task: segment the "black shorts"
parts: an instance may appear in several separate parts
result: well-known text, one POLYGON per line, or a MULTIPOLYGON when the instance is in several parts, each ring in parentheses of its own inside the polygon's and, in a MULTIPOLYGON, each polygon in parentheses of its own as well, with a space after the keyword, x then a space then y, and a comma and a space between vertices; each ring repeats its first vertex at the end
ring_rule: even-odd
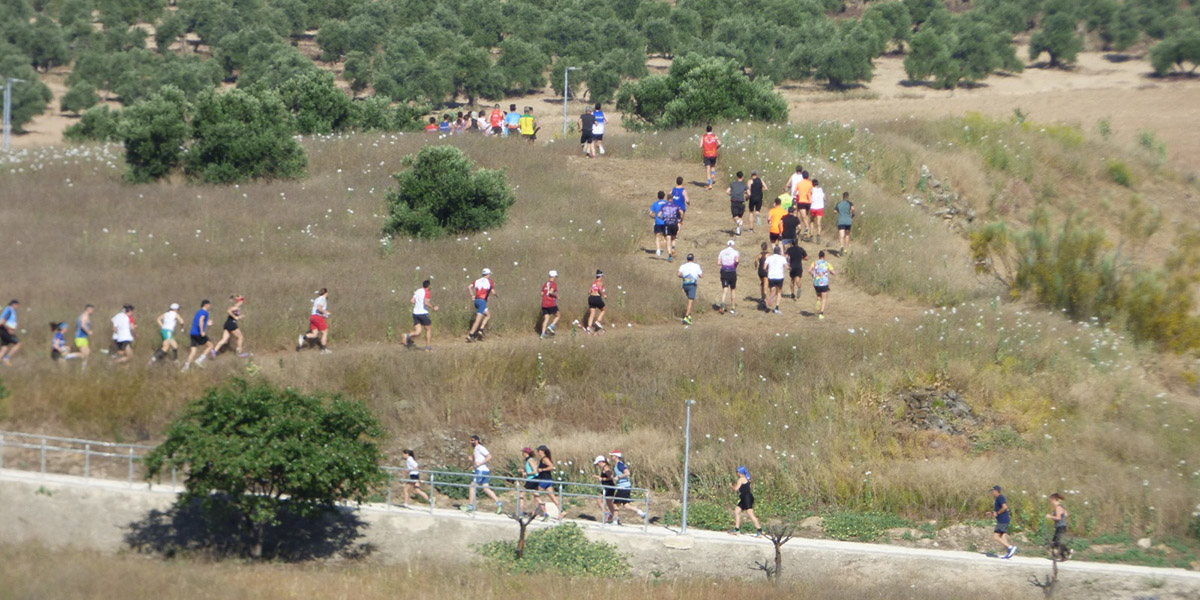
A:
POLYGON ((659 224, 655 223, 653 231, 655 235, 666 235, 666 224, 659 224))
POLYGON ((762 198, 757 198, 751 197, 749 200, 749 206, 748 208, 750 212, 760 212, 763 204, 762 198))
POLYGON ((604 133, 593 133, 591 137, 592 141, 595 142, 599 142, 603 140, 604 133))
POLYGON ((502 132, 502 127, 498 126, 494 126, 490 129, 494 135, 500 135, 502 132))
POLYGON ((554 315, 558 314, 559 310, 557 306, 550 307, 542 307, 541 310, 542 315, 554 315))
POLYGON ((815 291, 818 295, 830 292, 830 286, 814 286, 815 291))
POLYGON ((413 314, 413 325, 431 326, 431 318, 429 314, 413 314))
POLYGON ((239 328, 238 321, 231 318, 228 318, 225 322, 223 327, 225 331, 231 332, 235 331, 239 328))
POLYGON ((803 268, 799 269, 791 269, 789 274, 791 278, 803 277, 804 273, 803 268))
POLYGON ((205 335, 202 336, 198 335, 190 335, 190 343, 191 347, 201 347, 207 345, 209 342, 209 338, 205 335))
POLYGON ((419 481, 419 474, 414 473, 410 473, 412 474, 409 474, 409 480, 412 481, 419 481))
POLYGON ((996 523, 993 533, 1002 534, 1008 533, 1010 523, 996 523))
POLYGON ((0 327, 0 347, 14 345, 19 343, 19 338, 6 327, 0 327))
POLYGON ((586 131, 582 133, 581 132, 580 143, 583 144, 589 143, 593 141, 592 134, 591 132, 586 132, 586 131))
POLYGON ((721 270, 719 275, 722 288, 736 289, 737 275, 736 270, 721 270))
POLYGON ((628 488, 617 488, 614 499, 614 503, 619 505, 628 504, 630 503, 630 493, 632 491, 628 488))
POLYGON ((772 279, 768 278, 768 284, 769 288, 783 288, 784 279, 772 279))
POLYGON ((767 272, 763 269, 759 269, 757 273, 759 278, 762 279, 766 279, 767 277, 767 272))
POLYGON ((609 486, 604 486, 604 498, 615 498, 616 491, 617 491, 615 487, 609 486))
POLYGON ((63 355, 60 351, 56 349, 52 349, 51 354, 51 358, 56 361, 61 359, 63 355))
POLYGON ((524 484, 524 489, 529 490, 538 490, 538 484, 537 480, 531 480, 527 479, 524 484))
POLYGON ((851 231, 851 225, 838 225, 837 228, 840 231, 847 231, 847 232, 851 231))
POLYGON ((811 203, 796 203, 795 206, 798 212, 799 211, 809 212, 811 208, 811 203))
POLYGON ((119 342, 114 340, 113 345, 114 349, 119 352, 123 351, 127 349, 131 346, 132 342, 128 341, 119 342))
POLYGON ((752 494, 744 494, 739 496, 739 500, 736 506, 742 510, 749 510, 753 509, 754 505, 754 498, 752 494))
POLYGON ((731 215, 736 218, 739 218, 743 216, 745 212, 745 202, 731 202, 731 215))
POLYGON ((606 305, 603 298, 600 296, 588 296, 588 304, 589 308, 598 309, 604 309, 606 305))
POLYGON ((769 233, 769 238, 772 243, 780 241, 781 237, 781 234, 777 233, 769 233))
POLYGON ((717 163, 717 157, 703 157, 703 164, 706 166, 715 166, 717 163))
POLYGON ((665 235, 668 237, 676 237, 678 234, 679 224, 668 224, 663 227, 665 227, 665 235))

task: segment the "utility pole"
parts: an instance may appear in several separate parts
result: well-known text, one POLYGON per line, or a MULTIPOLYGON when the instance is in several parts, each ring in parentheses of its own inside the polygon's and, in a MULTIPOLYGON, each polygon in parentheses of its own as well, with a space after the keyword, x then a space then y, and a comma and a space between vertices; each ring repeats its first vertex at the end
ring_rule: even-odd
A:
POLYGON ((6 152, 10 152, 11 122, 11 107, 12 85, 14 83, 24 82, 24 80, 13 78, 6 78, 4 87, 3 98, 3 124, 2 137, 0 137, 0 151, 6 152))
POLYGON ((565 138, 567 133, 568 113, 569 78, 569 71, 578 70, 578 67, 571 67, 569 66, 564 68, 563 104, 563 113, 564 117, 563 126, 563 133, 565 138))
POLYGON ((685 433, 685 452, 684 473, 682 503, 682 511, 680 535, 687 534, 688 497, 689 491, 689 486, 690 430, 690 419, 692 406, 696 404, 695 400, 690 399, 685 402, 686 410, 685 433))

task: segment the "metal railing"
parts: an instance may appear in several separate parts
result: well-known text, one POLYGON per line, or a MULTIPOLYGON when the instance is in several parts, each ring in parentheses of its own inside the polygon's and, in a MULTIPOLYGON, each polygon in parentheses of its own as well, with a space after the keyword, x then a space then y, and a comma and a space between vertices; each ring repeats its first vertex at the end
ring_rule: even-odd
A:
MULTIPOLYGON (((84 479, 91 479, 93 468, 92 459, 122 459, 126 466, 126 480, 130 485, 134 485, 135 464, 143 461, 146 455, 154 446, 119 443, 16 432, 0 431, 0 469, 5 468, 5 451, 9 449, 29 450, 36 453, 39 465, 38 472, 44 476, 51 472, 48 468, 48 459, 51 453, 60 453, 72 456, 83 456, 82 470, 84 479)), ((173 487, 176 483, 176 471, 172 469, 171 477, 173 487)))
MULTIPOLYGON (((573 498, 583 498, 595 500, 606 498, 606 491, 620 489, 613 486, 564 480, 548 480, 552 484, 549 491, 525 489, 524 484, 531 481, 543 484, 547 480, 531 479, 494 475, 489 475, 489 487, 495 493, 514 492, 518 493, 518 512, 523 495, 548 494, 556 498, 559 511, 557 522, 561 522, 565 514, 564 499, 573 498), (584 493, 573 491, 567 491, 567 488, 580 488, 591 491, 584 493), (510 485, 495 485, 496 480, 510 485)), ((417 482, 428 485, 429 510, 432 515, 435 506, 435 499, 439 487, 444 488, 470 489, 474 484, 474 473, 443 471, 420 469, 419 473, 428 478, 417 482)), ((386 499, 386 504, 389 509, 393 506, 393 488, 396 484, 405 485, 410 482, 407 468, 383 466, 389 477, 386 499)), ((642 520, 643 531, 648 531, 650 519, 650 491, 642 488, 628 488, 630 493, 629 503, 636 502, 644 505, 642 520), (634 499, 635 493, 639 498, 634 499)), ((482 486, 476 484, 477 496, 482 494, 482 486)), ((471 511, 472 518, 476 511, 471 511)), ((614 516, 617 509, 614 505, 614 516)))

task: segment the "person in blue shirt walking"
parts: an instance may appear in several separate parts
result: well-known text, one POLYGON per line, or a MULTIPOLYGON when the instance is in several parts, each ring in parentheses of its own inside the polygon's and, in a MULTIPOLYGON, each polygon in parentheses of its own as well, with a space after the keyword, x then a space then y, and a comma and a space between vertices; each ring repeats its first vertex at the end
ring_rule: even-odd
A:
POLYGON ((19 300, 13 299, 0 313, 0 363, 6 366, 11 365, 11 359, 17 352, 21 345, 20 341, 17 335, 18 329, 18 318, 19 300))
POLYGON ((592 130, 592 139, 594 151, 601 155, 605 154, 605 150, 602 143, 605 131, 606 117, 603 111, 600 103, 595 103, 595 109, 593 112, 594 122, 592 130))
POLYGON ((994 509, 985 514, 996 519, 996 524, 993 535, 994 540, 1005 548, 1005 554, 1000 558, 1009 559, 1018 551, 1017 546, 1010 544, 1008 537, 1008 531, 1011 520, 1011 512, 1000 486, 996 485, 991 488, 991 494, 994 500, 994 509))
POLYGON ((202 366, 213 346, 208 336, 208 330, 213 322, 210 316, 211 301, 204 299, 193 317, 190 332, 190 348, 188 357, 181 370, 187 371, 199 350, 200 355, 195 364, 202 366))

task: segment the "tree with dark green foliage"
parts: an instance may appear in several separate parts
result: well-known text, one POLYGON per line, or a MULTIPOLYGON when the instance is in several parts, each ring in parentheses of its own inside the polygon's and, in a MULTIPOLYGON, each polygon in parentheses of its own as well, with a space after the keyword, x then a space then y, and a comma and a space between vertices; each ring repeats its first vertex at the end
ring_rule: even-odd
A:
POLYGON ((1137 42, 1141 34, 1138 22, 1137 10, 1132 4, 1128 3, 1117 10, 1111 18, 1101 27, 1100 32, 1101 39, 1105 42, 1107 48, 1120 52, 1126 50, 1137 42))
POLYGON ((883 34, 886 41, 892 44, 897 53, 904 53, 905 45, 912 37, 913 20, 906 5, 902 2, 887 2, 879 4, 871 4, 863 14, 863 20, 873 24, 875 28, 883 34))
POLYGON ((629 117, 631 124, 640 123, 659 128, 672 128, 724 120, 745 119, 780 121, 787 118, 787 104, 775 90, 769 78, 761 77, 751 81, 732 60, 685 54, 674 60, 667 76, 652 75, 621 87, 616 106, 629 117))
POLYGON ((136 183, 154 181, 166 176, 182 163, 185 143, 190 133, 187 117, 189 107, 184 93, 176 88, 164 87, 149 97, 122 110, 118 130, 118 134, 125 147, 126 179, 136 183))
POLYGON ((1181 72, 1194 73, 1200 64, 1200 25, 1198 27, 1174 33, 1154 46, 1151 50, 1151 62, 1156 74, 1162 76, 1170 74, 1173 69, 1181 72))
POLYGON ((598 63, 585 67, 583 79, 587 86, 590 100, 594 102, 607 103, 612 99, 620 84, 621 79, 620 70, 620 59, 609 55, 598 63))
POLYGON ((148 479, 176 470, 183 474, 185 490, 175 501, 182 508, 197 502, 212 524, 236 515, 253 540, 247 554, 254 558, 261 558, 266 527, 279 524, 282 513, 311 518, 336 510, 337 503, 347 501, 364 502, 368 494, 387 479, 379 465, 382 455, 376 440, 384 434, 377 420, 361 403, 273 387, 270 383, 234 379, 222 386, 208 389, 201 398, 191 402, 167 430, 166 439, 146 459, 148 479))
POLYGON ((679 44, 679 38, 678 33, 668 18, 664 17, 648 19, 643 26, 643 31, 648 41, 647 53, 670 58, 674 53, 679 44))
POLYGON ((191 177, 207 183, 230 183, 255 179, 295 178, 302 175, 307 162, 304 150, 294 138, 294 119, 278 95, 273 91, 257 88, 253 91, 238 89, 223 94, 209 93, 196 100, 192 118, 192 143, 186 155, 186 171, 191 177))
POLYGON ((253 46, 247 54, 246 63, 238 77, 237 84, 239 88, 243 88, 258 85, 268 88, 276 88, 286 81, 318 70, 313 61, 289 44, 276 41, 270 41, 253 46))
POLYGON ((55 66, 67 64, 70 60, 70 53, 62 30, 55 22, 44 16, 39 16, 34 22, 30 30, 29 45, 26 50, 30 57, 32 66, 45 73, 55 66))
POLYGON ((451 54, 450 65, 455 96, 466 96, 468 105, 474 105, 479 97, 491 100, 502 98, 505 86, 504 76, 494 65, 487 50, 473 46, 467 41, 451 54))
POLYGON ((368 87, 371 83, 372 78, 371 63, 369 56, 364 52, 355 50, 349 53, 345 61, 342 77, 348 82, 353 93, 356 97, 368 87))
POLYGON ((406 156, 403 163, 407 170, 393 175, 398 187, 387 190, 386 200, 390 214, 384 229, 385 234, 401 233, 426 238, 434 238, 450 234, 478 231, 503 225, 507 218, 507 211, 516 200, 503 172, 499 170, 480 169, 460 150, 452 146, 442 145, 425 147, 415 155, 406 156))
POLYGON ((373 96, 369 98, 355 100, 351 104, 347 127, 359 131, 389 131, 396 128, 396 113, 391 106, 391 102, 384 96, 373 96))
POLYGON ((186 33, 188 24, 184 16, 177 12, 174 12, 157 24, 154 36, 157 50, 161 53, 167 52, 170 46, 180 40, 182 36, 186 33))
POLYGON ((1078 54, 1082 49, 1082 40, 1075 30, 1077 22, 1074 16, 1065 12, 1057 12, 1046 17, 1042 25, 1042 29, 1037 32, 1030 38, 1029 49, 1030 60, 1036 60, 1043 53, 1049 54, 1049 67, 1059 67, 1068 65, 1074 62, 1078 54))
POLYGON ((100 102, 99 97, 96 92, 95 88, 88 83, 83 82, 74 86, 70 87, 60 100, 60 109, 65 112, 80 114, 100 102))
POLYGON ((550 62, 550 57, 536 45, 515 37, 509 37, 499 44, 500 55, 495 66, 503 75, 505 89, 520 94, 543 89, 546 85, 546 69, 550 62))
POLYGON ((28 58, 12 47, 0 42, 0 80, 7 78, 22 79, 22 82, 14 83, 12 89, 11 120, 12 130, 17 133, 24 133, 24 125, 43 112, 53 97, 49 88, 39 80, 28 58))
POLYGON ((119 127, 121 111, 112 109, 105 105, 99 105, 85 111, 81 116, 80 120, 65 129, 63 135, 64 139, 79 142, 87 141, 104 142, 114 142, 120 140, 119 127))
POLYGON ((940 10, 945 10, 945 5, 944 0, 902 0, 903 4, 907 10, 914 26, 918 28, 922 27, 924 23, 930 19, 932 15, 940 10))
POLYGON ((843 88, 852 83, 871 80, 873 73, 870 47, 866 41, 854 39, 855 30, 859 29, 859 24, 851 24, 843 29, 833 41, 823 44, 814 67, 814 78, 822 80, 826 80, 831 88, 843 88))
POLYGON ((280 98, 289 111, 294 115, 297 132, 304 134, 328 134, 346 128, 351 112, 351 99, 335 85, 333 75, 325 71, 313 71, 283 82, 277 90, 280 98))
POLYGON ((398 102, 417 102, 440 103, 453 91, 449 70, 441 61, 432 60, 414 39, 404 37, 388 41, 380 55, 376 55, 372 62, 372 70, 375 74, 373 82, 376 92, 385 95, 398 102))

